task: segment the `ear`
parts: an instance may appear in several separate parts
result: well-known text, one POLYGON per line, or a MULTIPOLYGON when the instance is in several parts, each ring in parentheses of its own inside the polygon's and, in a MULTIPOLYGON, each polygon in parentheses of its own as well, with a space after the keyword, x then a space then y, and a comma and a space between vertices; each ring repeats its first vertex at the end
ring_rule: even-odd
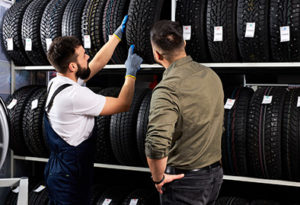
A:
POLYGON ((71 61, 71 64, 70 62, 68 67, 70 71, 71 72, 75 72, 77 70, 77 66, 76 63, 72 63, 71 61))
POLYGON ((160 61, 164 59, 163 56, 164 55, 162 55, 157 51, 155 51, 155 56, 156 54, 157 59, 161 60, 160 61))

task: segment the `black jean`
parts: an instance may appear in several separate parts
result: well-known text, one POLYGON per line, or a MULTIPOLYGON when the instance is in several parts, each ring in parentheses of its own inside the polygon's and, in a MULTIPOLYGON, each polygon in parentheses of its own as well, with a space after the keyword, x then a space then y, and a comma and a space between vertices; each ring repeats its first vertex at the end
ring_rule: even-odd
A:
POLYGON ((160 201, 161 205, 204 205, 208 204, 211 205, 215 204, 217 198, 223 181, 223 170, 221 166, 218 166, 213 168, 205 169, 193 172, 187 172, 183 178, 164 185, 163 188, 163 193, 160 197, 160 201))

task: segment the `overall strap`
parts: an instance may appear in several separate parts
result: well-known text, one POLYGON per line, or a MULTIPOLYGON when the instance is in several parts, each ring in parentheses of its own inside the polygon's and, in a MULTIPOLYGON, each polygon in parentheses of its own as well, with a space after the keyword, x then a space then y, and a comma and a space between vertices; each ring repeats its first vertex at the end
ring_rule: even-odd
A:
MULTIPOLYGON (((63 90, 68 87, 72 85, 70 84, 64 84, 60 86, 53 94, 48 104, 49 105, 45 107, 47 108, 45 109, 47 113, 49 113, 52 107, 54 99, 57 95, 58 94, 63 90)), ((47 92, 49 92, 52 85, 52 83, 49 88, 49 91, 47 92)))

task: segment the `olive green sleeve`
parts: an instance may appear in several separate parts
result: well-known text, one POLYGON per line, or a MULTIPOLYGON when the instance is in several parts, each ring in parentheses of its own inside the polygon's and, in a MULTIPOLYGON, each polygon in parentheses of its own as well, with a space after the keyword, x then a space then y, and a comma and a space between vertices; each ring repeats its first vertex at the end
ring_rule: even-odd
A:
POLYGON ((169 87, 163 86, 159 86, 154 90, 151 101, 150 108, 149 118, 148 129, 145 142, 145 150, 146 156, 152 159, 160 159, 168 156, 169 151, 171 147, 172 142, 172 138, 175 128, 179 113, 179 109, 178 102, 179 102, 178 97, 175 91, 169 87))

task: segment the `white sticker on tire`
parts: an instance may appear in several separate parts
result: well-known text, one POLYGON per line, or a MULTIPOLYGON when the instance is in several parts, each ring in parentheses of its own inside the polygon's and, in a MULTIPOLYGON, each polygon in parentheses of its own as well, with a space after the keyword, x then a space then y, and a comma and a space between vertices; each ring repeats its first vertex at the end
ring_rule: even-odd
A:
POLYGON ((39 187, 34 190, 34 192, 38 193, 45 189, 46 187, 44 185, 40 185, 39 187))
POLYGON ((112 199, 105 199, 103 203, 101 204, 104 205, 109 205, 111 203, 112 199))
POLYGON ((84 35, 84 48, 90 49, 91 47, 91 42, 90 35, 84 35))
POLYGON ((32 40, 30 38, 26 38, 25 41, 25 51, 32 51, 32 40))
POLYGON ((254 38, 255 32, 255 23, 253 22, 249 22, 247 23, 246 24, 246 28, 245 37, 248 38, 254 38))
POLYGON ((289 42, 290 40, 290 27, 288 26, 282 26, 284 27, 280 27, 280 42, 289 42))
POLYGON ((36 99, 32 101, 31 106, 31 110, 33 110, 37 108, 38 106, 38 99, 36 99))
POLYGON ((7 107, 8 109, 12 109, 17 103, 17 99, 13 99, 9 105, 7 107))
POLYGON ((13 38, 10 38, 6 39, 7 43, 7 51, 13 51, 13 38))
POLYGON ((187 26, 183 26, 183 36, 184 40, 190 40, 191 38, 191 25, 185 25, 187 26))
POLYGON ((214 29, 214 42, 221 41, 223 41, 223 27, 221 26, 215 26, 214 29))
POLYGON ((232 109, 233 106, 235 102, 235 99, 230 99, 228 98, 224 107, 224 109, 232 109))
POLYGON ((129 205, 137 205, 138 201, 138 199, 132 199, 131 198, 130 203, 129 205))
POLYGON ((263 104, 271 104, 272 102, 272 96, 264 96, 262 103, 263 104))

